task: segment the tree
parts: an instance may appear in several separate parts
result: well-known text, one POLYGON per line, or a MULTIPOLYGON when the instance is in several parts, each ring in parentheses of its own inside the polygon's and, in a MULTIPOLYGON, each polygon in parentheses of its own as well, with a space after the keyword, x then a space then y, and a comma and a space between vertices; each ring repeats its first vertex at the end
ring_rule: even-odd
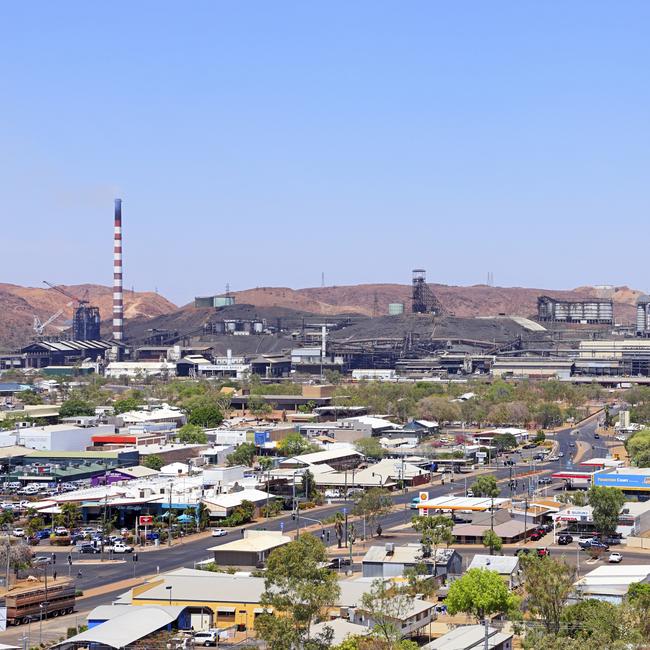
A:
POLYGON ((552 559, 548 556, 540 557, 529 555, 520 557, 520 562, 523 570, 524 584, 527 596, 526 602, 531 613, 542 620, 548 633, 557 633, 559 629, 561 616, 566 600, 572 590, 575 574, 574 569, 565 562, 552 559))
POLYGON ((483 546, 490 549, 490 555, 494 555, 494 551, 501 551, 503 545, 502 540, 493 530, 489 529, 485 531, 482 541, 483 546))
POLYGON ((256 451, 256 446, 252 443, 242 443, 232 453, 227 456, 227 464, 230 466, 240 465, 252 467, 255 459, 256 451))
POLYGON ((15 397, 19 400, 25 405, 38 405, 43 403, 42 396, 33 390, 32 389, 21 391, 15 394, 15 397))
POLYGON ((384 580, 374 580, 369 591, 362 595, 359 609, 367 613, 369 619, 373 621, 373 634, 384 643, 386 648, 392 649, 397 647, 402 637, 401 620, 405 618, 412 606, 414 598, 407 593, 396 589, 384 580))
POLYGON ((61 505, 61 513, 64 524, 69 530, 75 527, 82 517, 79 505, 73 502, 67 502, 61 505))
POLYGON ((247 406, 248 409, 251 414, 258 418, 262 417, 271 413, 273 409, 270 404, 259 395, 250 395, 248 399, 247 406))
POLYGON ((370 527, 370 533, 372 538, 372 532, 376 525, 379 519, 389 513, 393 504, 393 500, 386 489, 374 487, 364 492, 356 501, 353 510, 353 514, 363 518, 370 527))
POLYGON ((91 416, 95 414, 95 408, 90 402, 74 397, 63 402, 60 408, 59 415, 60 418, 83 416, 91 416))
POLYGON ((635 620, 635 624, 641 635, 644 640, 650 641, 650 616, 647 615, 650 610, 650 584, 646 583, 632 583, 629 587, 627 595, 627 602, 630 608, 630 614, 635 620))
POLYGON ((200 426, 188 423, 182 426, 178 431, 177 435, 179 442, 186 444, 207 444, 208 440, 207 435, 204 430, 200 426))
POLYGON ((161 457, 155 454, 151 454, 146 456, 142 462, 142 465, 150 469, 158 471, 163 467, 165 463, 161 457))
POLYGON ((536 433, 534 440, 535 443, 540 444, 544 443, 546 439, 546 435, 545 434, 542 430, 538 430, 536 433))
POLYGON ((276 445, 280 455, 292 457, 313 451, 315 446, 299 433, 295 432, 290 433, 276 445))
POLYGON ((116 400, 113 404, 114 413, 117 415, 127 412, 133 411, 138 409, 139 405, 139 401, 133 397, 127 397, 120 399, 116 400))
POLYGON ((596 642, 593 647, 609 648, 616 648, 620 642, 621 647, 635 647, 640 638, 637 630, 630 624, 627 613, 622 608, 607 602, 590 598, 564 608, 561 616, 563 629, 563 634, 584 641, 596 642))
POLYGON ((337 511, 334 516, 335 523, 334 521, 335 534, 337 538, 338 548, 342 548, 342 543, 344 530, 343 526, 345 519, 343 512, 337 511))
POLYGON ((10 510, 4 509, 0 511, 0 529, 5 530, 14 522, 14 513, 10 510))
POLYGON ((589 503, 592 507, 592 518, 595 526, 602 536, 610 536, 615 532, 618 525, 619 515, 625 501, 625 495, 620 489, 607 487, 592 486, 588 493, 588 497, 589 503))
POLYGON ((206 428, 213 428, 219 425, 223 420, 223 415, 216 401, 208 396, 203 396, 199 395, 191 398, 184 403, 184 407, 188 415, 188 423, 206 428))
POLYGON ((475 497, 481 497, 494 498, 498 497, 500 490, 497 484, 496 479, 493 475, 480 475, 471 487, 472 492, 475 497))
POLYGON ((537 409, 535 413, 535 420, 542 428, 551 428, 559 425, 563 422, 562 412, 559 406, 553 403, 543 402, 537 409))
POLYGON ((436 421, 440 423, 457 421, 461 419, 461 411, 457 404, 440 397, 430 396, 422 399, 418 402, 416 408, 418 417, 421 419, 436 421))
POLYGON ((355 449, 364 456, 369 459, 380 460, 385 454, 385 450, 377 439, 372 437, 368 438, 361 438, 354 443, 355 449))
POLYGON ((29 537, 33 538, 39 530, 44 529, 44 523, 43 519, 39 516, 35 516, 28 519, 27 523, 25 528, 29 537))
POLYGON ((317 498, 318 494, 314 475, 308 468, 303 473, 301 477, 302 481, 303 490, 306 500, 311 501, 317 498))
POLYGON ((446 601, 449 613, 453 615, 462 612, 475 617, 480 621, 495 614, 504 614, 514 611, 518 605, 518 598, 510 592, 506 584, 497 572, 484 569, 470 569, 461 577, 451 584, 446 601))
POLYGON ((332 571, 323 567, 327 560, 326 548, 321 541, 308 534, 303 534, 294 541, 272 551, 268 558, 265 576, 265 589, 260 600, 261 607, 272 608, 273 612, 260 615, 255 622, 255 628, 259 636, 274 650, 290 650, 297 647, 305 647, 305 643, 309 641, 309 630, 312 623, 323 609, 335 603, 340 592, 336 576, 332 571))
POLYGON ((453 543, 454 539, 452 532, 453 528, 453 520, 449 517, 444 515, 424 516, 415 515, 412 519, 412 527, 420 534, 424 552, 424 557, 432 557, 434 566, 434 577, 436 573, 436 563, 437 549, 440 545, 444 544, 448 546, 453 543))
POLYGON ((518 445, 516 438, 513 434, 500 434, 493 437, 493 443, 496 448, 501 451, 515 449, 518 445))

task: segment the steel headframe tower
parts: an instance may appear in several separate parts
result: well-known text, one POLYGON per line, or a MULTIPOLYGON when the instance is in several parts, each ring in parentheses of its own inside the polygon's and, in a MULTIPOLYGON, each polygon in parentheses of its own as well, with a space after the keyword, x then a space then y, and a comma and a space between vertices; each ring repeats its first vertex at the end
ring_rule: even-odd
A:
POLYGON ((426 271, 423 269, 414 269, 412 272, 412 312, 423 314, 430 313, 436 315, 440 315, 443 311, 442 306, 431 290, 426 281, 426 271))
POLYGON ((120 342, 123 340, 123 315, 124 311, 123 304, 123 284, 122 239, 122 224, 121 199, 115 199, 114 222, 114 231, 113 280, 113 340, 120 342))

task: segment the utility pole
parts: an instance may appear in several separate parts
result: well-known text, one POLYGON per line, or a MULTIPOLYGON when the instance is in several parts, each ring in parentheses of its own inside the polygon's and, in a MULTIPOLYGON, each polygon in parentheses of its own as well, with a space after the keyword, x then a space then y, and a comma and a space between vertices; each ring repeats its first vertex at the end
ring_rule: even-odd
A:
POLYGON ((524 544, 528 543, 527 542, 527 521, 528 499, 528 495, 526 495, 525 500, 524 521, 524 544))
POLYGON ((169 486, 168 519, 168 547, 171 547, 172 543, 172 524, 171 520, 172 498, 172 487, 173 483, 170 481, 169 486))

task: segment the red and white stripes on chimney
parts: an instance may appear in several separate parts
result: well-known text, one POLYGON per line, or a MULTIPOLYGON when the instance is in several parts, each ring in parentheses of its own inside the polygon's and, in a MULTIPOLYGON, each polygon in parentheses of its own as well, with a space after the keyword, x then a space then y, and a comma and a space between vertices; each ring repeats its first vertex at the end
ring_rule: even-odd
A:
POLYGON ((122 228, 121 199, 115 199, 114 226, 114 263, 113 304, 113 339, 117 341, 123 341, 123 316, 124 312, 123 303, 123 278, 122 255, 122 228))

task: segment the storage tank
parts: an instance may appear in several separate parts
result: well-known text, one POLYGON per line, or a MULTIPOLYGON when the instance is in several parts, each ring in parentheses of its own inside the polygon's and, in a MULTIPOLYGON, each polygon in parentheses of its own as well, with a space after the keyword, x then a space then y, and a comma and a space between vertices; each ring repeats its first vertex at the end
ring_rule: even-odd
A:
POLYGON ((404 303, 390 303, 388 306, 388 314, 391 315, 402 315, 404 312, 404 303))

